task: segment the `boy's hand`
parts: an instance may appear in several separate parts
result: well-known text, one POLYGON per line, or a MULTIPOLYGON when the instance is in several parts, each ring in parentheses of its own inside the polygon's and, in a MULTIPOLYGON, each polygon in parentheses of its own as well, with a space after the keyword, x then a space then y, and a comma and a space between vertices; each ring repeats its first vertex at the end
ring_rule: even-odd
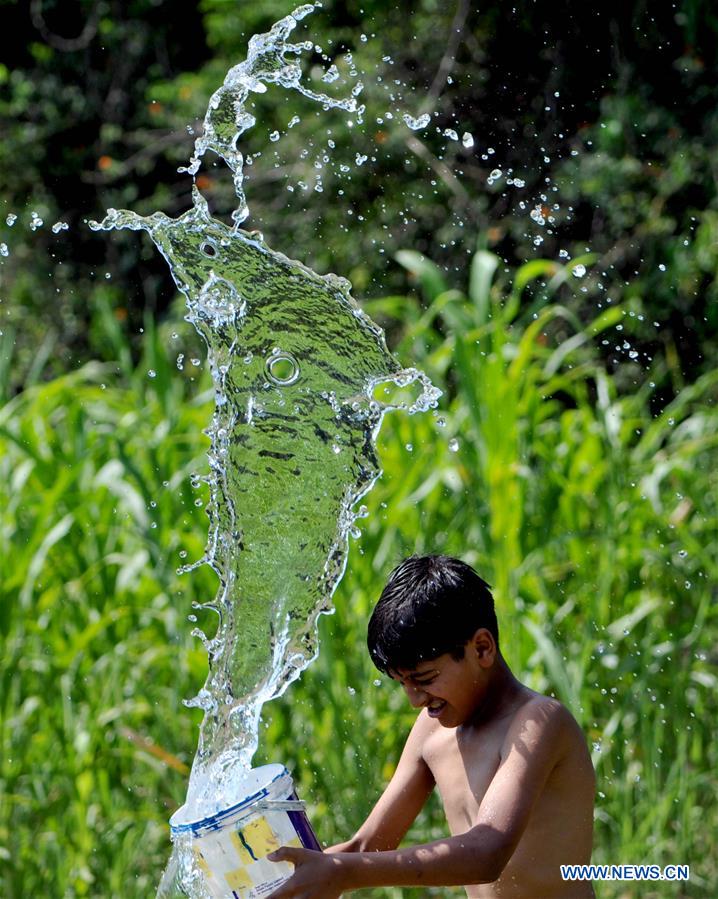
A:
POLYGON ((343 882, 341 860, 318 851, 298 848, 282 847, 266 857, 273 862, 290 862, 295 868, 293 875, 275 891, 271 893, 270 899, 338 899, 346 886, 343 882))

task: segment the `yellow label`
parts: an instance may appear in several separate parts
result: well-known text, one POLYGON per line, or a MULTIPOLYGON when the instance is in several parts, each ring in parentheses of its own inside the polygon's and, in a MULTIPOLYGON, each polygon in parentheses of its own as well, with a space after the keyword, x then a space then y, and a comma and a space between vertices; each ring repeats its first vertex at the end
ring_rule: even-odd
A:
POLYGON ((274 851, 280 847, 280 843, 274 831, 264 817, 258 817, 249 823, 243 829, 242 834, 245 843, 250 849, 256 859, 262 858, 274 851))
POLYGON ((250 890, 253 885, 253 883, 246 869, 244 868, 238 868, 224 874, 228 887, 234 891, 239 891, 250 890))
POLYGON ((196 862, 205 875, 211 875, 211 872, 207 863, 201 851, 196 847, 194 847, 194 854, 196 862))

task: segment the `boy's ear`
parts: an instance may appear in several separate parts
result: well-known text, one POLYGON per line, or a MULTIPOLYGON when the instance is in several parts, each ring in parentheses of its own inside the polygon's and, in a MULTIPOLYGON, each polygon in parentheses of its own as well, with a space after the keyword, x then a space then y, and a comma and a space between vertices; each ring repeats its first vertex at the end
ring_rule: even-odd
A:
POLYGON ((479 663, 483 667, 491 667, 496 659, 497 653, 496 641, 490 631, 485 628, 479 628, 470 640, 469 651, 476 653, 479 663))

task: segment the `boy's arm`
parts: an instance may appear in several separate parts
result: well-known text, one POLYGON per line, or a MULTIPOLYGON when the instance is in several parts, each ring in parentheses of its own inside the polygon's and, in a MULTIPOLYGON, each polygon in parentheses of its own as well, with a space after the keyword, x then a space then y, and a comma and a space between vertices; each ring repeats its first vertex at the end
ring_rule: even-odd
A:
POLYGON ((295 874, 272 895, 272 899, 293 899, 298 896, 316 899, 336 899, 343 891, 380 886, 450 886, 492 882, 497 879, 514 851, 525 828, 535 801, 542 791, 548 777, 565 752, 574 732, 575 725, 570 715, 558 702, 547 701, 540 703, 529 702, 517 715, 506 736, 498 769, 481 803, 476 824, 466 833, 426 844, 393 851, 348 853, 325 855, 297 849, 279 849, 270 860, 286 860, 295 865, 295 874))
POLYGON ((396 849, 424 805, 434 786, 434 779, 423 757, 422 751, 428 730, 429 721, 424 714, 420 713, 408 737, 395 772, 386 788, 365 821, 354 836, 346 842, 328 848, 326 852, 332 854, 340 852, 363 852, 396 849))

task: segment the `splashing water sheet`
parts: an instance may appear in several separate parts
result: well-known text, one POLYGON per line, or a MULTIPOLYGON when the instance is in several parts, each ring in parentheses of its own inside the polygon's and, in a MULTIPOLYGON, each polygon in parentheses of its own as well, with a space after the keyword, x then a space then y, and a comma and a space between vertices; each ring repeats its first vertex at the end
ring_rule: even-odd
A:
MULTIPOLYGON (((380 474, 374 445, 385 411, 396 407, 419 412, 435 406, 439 393, 420 371, 402 368, 386 347, 383 333, 354 302, 347 280, 330 274, 323 276, 269 248, 259 236, 239 229, 249 214, 243 188, 243 160, 237 140, 256 120, 244 107, 250 94, 266 92, 268 83, 295 90, 326 108, 340 108, 362 120, 356 96, 336 99, 305 87, 297 58, 313 44, 287 42, 297 23, 317 7, 307 4, 275 24, 269 33, 251 37, 247 60, 232 68, 211 99, 187 172, 194 178, 208 149, 217 154, 230 168, 238 201, 231 227, 213 218, 203 197, 194 185, 192 208, 175 220, 158 211, 146 218, 126 210, 110 210, 102 223, 90 223, 95 230, 128 229, 146 231, 169 265, 173 279, 187 300, 188 318, 205 341, 215 392, 215 409, 209 429, 209 535, 204 559, 219 576, 217 597, 203 607, 217 612, 218 628, 211 640, 200 633, 209 653, 210 671, 202 691, 189 703, 205 711, 185 804, 186 818, 197 820, 237 801, 235 784, 249 767, 257 746, 259 717, 263 703, 281 694, 315 656, 317 615, 331 610, 331 597, 345 569, 354 506, 380 474), (388 382, 403 387, 416 383, 421 395, 410 405, 385 405, 373 398, 378 385, 388 382)), ((157 896, 207 896, 189 845, 177 842, 157 896)))

